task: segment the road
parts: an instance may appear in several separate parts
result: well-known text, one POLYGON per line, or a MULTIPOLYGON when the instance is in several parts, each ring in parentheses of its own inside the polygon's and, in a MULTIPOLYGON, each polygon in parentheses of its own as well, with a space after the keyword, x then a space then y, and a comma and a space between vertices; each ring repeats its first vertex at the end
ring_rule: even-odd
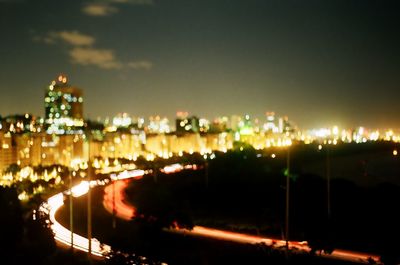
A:
MULTIPOLYGON (((51 228, 54 234, 54 237, 57 242, 66 246, 71 246, 71 231, 69 230, 58 222, 55 217, 57 212, 64 204, 64 200, 72 193, 72 197, 79 197, 87 194, 89 187, 89 182, 83 181, 71 188, 71 192, 68 190, 59 193, 51 197, 45 202, 40 205, 38 214, 47 215, 51 223, 52 223, 51 228)), ((90 187, 103 186, 114 180, 118 182, 122 179, 142 177, 146 172, 142 170, 126 170, 119 174, 111 174, 110 178, 102 181, 98 180, 94 180, 90 182, 90 187)), ((108 245, 100 243, 96 238, 92 238, 91 242, 92 250, 92 254, 99 257, 104 257, 111 251, 111 247, 108 245)), ((89 240, 83 236, 73 233, 73 247, 84 252, 88 252, 89 240)))
MULTIPOLYGON (((113 208, 117 217, 126 220, 130 220, 136 216, 136 211, 134 206, 126 202, 124 190, 132 179, 138 179, 144 176, 147 172, 140 170, 126 170, 120 173, 110 174, 110 178, 102 181, 96 180, 90 182, 90 187, 101 186, 105 186, 104 190, 103 205, 107 211, 113 214, 113 208)), ((284 247, 286 242, 283 240, 262 237, 249 234, 238 233, 199 226, 195 226, 192 230, 182 229, 169 229, 170 232, 188 235, 205 237, 242 243, 249 243, 253 244, 260 243, 275 247, 284 247)), ((64 205, 64 201, 70 194, 69 189, 51 197, 39 207, 39 214, 46 214, 52 223, 51 228, 54 233, 54 237, 56 241, 67 246, 71 246, 71 232, 57 221, 55 217, 58 210, 64 205)), ((371 254, 355 252, 346 250, 335 250, 331 255, 321 254, 327 257, 356 262, 369 263, 367 259, 372 259, 379 264, 379 257, 371 254)), ((100 243, 97 239, 92 238, 92 254, 103 258, 107 253, 111 251, 111 247, 105 244, 100 243)), ((73 233, 73 248, 88 252, 88 239, 80 235, 73 233)), ((89 189, 89 182, 83 181, 72 188, 72 196, 77 197, 85 195, 89 189)), ((161 169, 165 174, 174 173, 186 169, 198 169, 195 165, 184 166, 176 164, 161 169)), ((294 249, 294 248, 306 251, 311 251, 306 242, 289 241, 289 248, 294 249)))
MULTIPOLYGON (((169 229, 170 232, 179 233, 187 235, 199 236, 242 243, 251 243, 249 244, 263 243, 269 246, 279 247, 283 247, 286 245, 286 241, 282 240, 257 236, 249 234, 238 233, 199 226, 195 226, 192 230, 182 229, 169 229)), ((125 199, 125 195, 124 190, 127 186, 129 180, 119 180, 105 187, 105 192, 103 200, 103 205, 108 212, 113 213, 113 204, 115 207, 115 213, 117 217, 126 220, 130 220, 135 217, 136 211, 134 206, 127 203, 125 199)), ((337 249, 330 254, 321 254, 329 258, 333 258, 355 262, 368 263, 368 259, 372 259, 377 263, 379 263, 379 256, 357 252, 337 249)), ((308 246, 306 241, 299 242, 297 241, 289 241, 289 248, 303 250, 308 252, 311 250, 308 246)), ((173 173, 182 170, 184 167, 174 166, 168 166, 164 172, 173 173)))
MULTIPOLYGON (((42 203, 39 209, 39 214, 44 214, 48 215, 51 222, 52 223, 51 228, 54 234, 55 240, 60 243, 67 246, 71 246, 71 231, 64 227, 57 221, 55 217, 58 210, 64 205, 64 201, 68 192, 61 192, 49 198, 46 202, 42 203)), ((97 239, 93 238, 91 241, 92 249, 92 254, 96 256, 102 257, 111 250, 110 246, 100 243, 97 239)), ((89 240, 83 236, 73 233, 73 248, 86 252, 88 252, 88 248, 89 240)), ((73 187, 72 191, 73 197, 80 197, 88 192, 89 184, 87 181, 82 181, 81 183, 73 187)), ((92 182, 92 188, 98 184, 96 182, 92 182)))

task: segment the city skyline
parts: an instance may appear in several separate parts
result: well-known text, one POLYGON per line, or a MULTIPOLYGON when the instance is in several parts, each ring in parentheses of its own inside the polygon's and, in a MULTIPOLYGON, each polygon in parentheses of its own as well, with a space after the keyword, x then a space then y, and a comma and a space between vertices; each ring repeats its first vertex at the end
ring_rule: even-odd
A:
POLYGON ((85 100, 84 117, 94 119, 98 116, 111 117, 120 112, 147 117, 158 114, 173 119, 177 110, 182 110, 201 117, 213 118, 217 116, 248 113, 253 117, 262 117, 267 110, 288 116, 302 128, 327 126, 335 124, 343 127, 358 126, 399 128, 400 124, 397 118, 400 74, 396 64, 399 58, 396 9, 394 2, 357 1, 340 1, 322 4, 312 1, 297 3, 290 1, 201 1, 114 0, 102 1, 65 1, 54 3, 50 1, 4 1, 0 2, 0 28, 4 38, 0 45, 2 53, 0 80, 1 101, 0 116, 26 112, 44 117, 43 96, 48 85, 60 72, 68 74, 71 84, 82 89, 85 100))

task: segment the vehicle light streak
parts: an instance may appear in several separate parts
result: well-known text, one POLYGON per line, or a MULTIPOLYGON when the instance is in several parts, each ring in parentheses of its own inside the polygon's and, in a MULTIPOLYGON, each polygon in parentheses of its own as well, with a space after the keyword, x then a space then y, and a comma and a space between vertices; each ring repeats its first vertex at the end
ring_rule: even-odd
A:
POLYGON ((89 183, 86 181, 82 181, 81 183, 73 187, 72 188, 71 190, 73 197, 79 197, 87 193, 89 188, 89 183))
POLYGON ((161 173, 162 172, 166 174, 176 173, 183 170, 185 168, 182 165, 177 163, 178 164, 174 164, 166 166, 165 167, 161 169, 161 173))
POLYGON ((348 260, 358 262, 365 262, 369 264, 371 263, 366 262, 370 259, 374 260, 377 264, 381 264, 380 259, 380 257, 376 255, 373 255, 365 253, 357 252, 353 251, 343 250, 337 249, 339 250, 334 250, 331 255, 332 256, 337 258, 340 259, 348 260))
MULTIPOLYGON (((232 232, 199 226, 195 226, 192 230, 182 229, 168 229, 168 231, 188 235, 207 237, 222 240, 244 243, 254 244, 263 243, 270 246, 277 247, 285 247, 287 241, 245 234, 232 232)), ((124 190, 129 183, 120 181, 116 182, 115 191, 116 195, 115 198, 116 216, 125 220, 130 220, 135 217, 136 210, 133 206, 126 203, 124 196, 124 190)), ((335 250, 330 254, 321 253, 321 255, 326 257, 358 262, 369 264, 370 259, 374 260, 377 264, 380 264, 380 260, 378 256, 369 254, 343 250, 335 250)), ((106 210, 111 213, 113 212, 112 189, 112 184, 105 187, 105 194, 103 204, 106 210)), ((306 241, 289 241, 289 248, 301 250, 309 252, 312 250, 311 249, 306 241)), ((177 165, 171 168, 179 168, 177 165)))
MULTIPOLYGON (((68 195, 71 193, 75 197, 79 197, 88 193, 89 187, 89 182, 83 181, 71 188, 71 192, 67 190, 63 193, 59 193, 51 197, 39 207, 39 212, 48 216, 52 224, 51 228, 54 233, 54 238, 59 242, 68 246, 71 246, 71 231, 64 227, 56 220, 55 216, 57 212, 64 204, 64 194, 68 195)), ((111 180, 121 180, 129 178, 141 178, 146 172, 143 170, 126 170, 117 174, 115 173, 110 175, 111 180)), ((97 239, 93 238, 91 241, 92 250, 92 254, 103 258, 107 253, 111 251, 111 247, 100 243, 97 239)), ((86 238, 77 234, 73 233, 73 248, 88 252, 89 240, 86 238)), ((125 213, 124 218, 129 218, 129 216, 134 216, 134 211, 132 207, 123 205, 124 206, 120 206, 116 209, 121 213, 125 213)), ((122 197, 117 197, 121 202, 124 195, 123 192, 127 184, 122 181, 116 181, 117 185, 120 186, 119 190, 122 191, 118 194, 122 197)), ((109 180, 94 180, 90 182, 90 186, 93 187, 109 183, 109 180)))
POLYGON ((176 173, 181 171, 185 169, 196 170, 198 169, 198 166, 196 164, 190 165, 186 165, 184 166, 178 163, 175 164, 169 165, 168 165, 161 169, 159 170, 162 172, 166 174, 176 173))
POLYGON ((143 170, 131 170, 129 171, 125 170, 125 171, 118 173, 119 174, 114 173, 110 175, 110 179, 113 180, 120 180, 132 178, 138 178, 143 176, 146 172, 143 170))
POLYGON ((111 184, 105 187, 104 191, 105 191, 103 199, 103 205, 108 212, 113 213, 113 202, 115 198, 115 212, 118 217, 125 220, 131 220, 135 215, 135 208, 129 205, 124 203, 124 190, 128 185, 126 181, 121 180, 115 181, 111 184), (113 184, 115 189, 115 195, 113 192, 113 184))
MULTIPOLYGON (((58 193, 50 198, 40 206, 39 211, 45 214, 48 214, 50 220, 52 224, 51 228, 54 233, 54 238, 59 242, 68 246, 71 246, 71 231, 64 227, 56 220, 55 216, 57 212, 64 204, 64 193, 58 193)), ((107 253, 111 251, 111 247, 107 245, 100 243, 97 239, 93 238, 91 241, 92 249, 92 254, 100 257, 104 257, 107 253)), ((74 233, 73 236, 73 247, 88 253, 88 247, 89 243, 88 239, 84 237, 74 233)), ((86 183, 81 183, 73 187, 72 192, 74 197, 76 194, 80 196, 88 192, 88 182, 84 181, 86 183), (77 193, 74 194, 74 188, 77 193)))
MULTIPOLYGON (((103 205, 108 212, 113 213, 113 196, 114 197, 116 216, 125 220, 130 220, 136 216, 136 209, 131 205, 125 202, 125 195, 124 191, 128 184, 127 179, 139 179, 147 172, 143 170, 126 170, 118 174, 115 173, 110 175, 110 179, 115 181, 105 187, 105 194, 103 198, 103 205), (112 185, 115 185, 115 196, 113 194, 112 185)), ((270 246, 277 247, 285 247, 286 241, 227 231, 199 226, 195 226, 192 230, 182 229, 169 229, 170 232, 179 233, 196 236, 200 236, 242 243, 248 243, 252 244, 263 243, 270 246)), ((55 217, 56 213, 64 204, 64 194, 69 194, 68 190, 66 192, 57 194, 51 197, 39 207, 39 212, 48 216, 52 223, 51 228, 54 233, 54 238, 59 242, 71 247, 71 232, 57 221, 55 217)), ((358 262, 369 263, 370 258, 376 262, 380 264, 378 256, 362 253, 344 250, 334 250, 331 255, 325 254, 321 254, 324 256, 358 262)), ((111 252, 111 247, 100 243, 97 239, 93 238, 91 242, 92 246, 92 254, 100 257, 104 257, 106 253, 111 252)), ((87 252, 89 242, 87 238, 74 233, 73 236, 74 248, 87 252)), ((71 189, 72 194, 75 198, 84 195, 88 192, 89 184, 87 181, 83 181, 71 189)), ((196 165, 182 167, 180 164, 174 164, 163 168, 163 172, 167 174, 181 171, 183 169, 199 169, 196 165)), ((289 241, 289 247, 306 251, 311 251, 306 241, 299 242, 295 241, 289 241)), ((109 183, 109 181, 91 181, 90 186, 92 187, 109 183)))

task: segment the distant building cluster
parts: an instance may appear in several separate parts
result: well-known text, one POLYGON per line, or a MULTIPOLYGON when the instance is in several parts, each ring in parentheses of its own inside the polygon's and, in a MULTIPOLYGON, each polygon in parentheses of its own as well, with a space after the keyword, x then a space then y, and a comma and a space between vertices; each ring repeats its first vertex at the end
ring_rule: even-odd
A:
POLYGON ((41 118, 28 114, 0 117, 0 173, 14 163, 21 167, 42 165, 47 166, 57 164, 69 167, 77 161, 87 161, 96 157, 107 158, 123 158, 135 160, 138 156, 143 156, 150 160, 158 156, 166 158, 171 156, 197 152, 203 154, 219 151, 225 152, 233 147, 235 142, 243 142, 251 145, 257 149, 288 146, 294 142, 336 144, 343 142, 355 142, 359 143, 378 140, 399 141, 400 136, 391 130, 383 131, 371 130, 361 127, 351 130, 344 130, 337 127, 306 130, 300 130, 285 116, 279 117, 273 112, 266 112, 264 117, 260 119, 254 119, 247 114, 217 117, 211 120, 195 116, 183 111, 177 112, 173 127, 167 117, 153 116, 146 119, 142 117, 134 117, 126 113, 121 113, 110 119, 92 121, 84 119, 83 106, 84 100, 82 90, 69 84, 66 76, 60 75, 45 89, 44 102, 45 117, 41 118))

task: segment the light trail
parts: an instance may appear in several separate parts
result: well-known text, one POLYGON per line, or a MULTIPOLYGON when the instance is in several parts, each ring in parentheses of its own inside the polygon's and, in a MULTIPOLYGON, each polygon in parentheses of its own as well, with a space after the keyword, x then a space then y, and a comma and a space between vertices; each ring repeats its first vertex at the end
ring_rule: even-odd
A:
MULTIPOLYGON (((55 240, 67 246, 71 246, 71 231, 64 227, 56 220, 55 216, 57 212, 64 204, 65 195, 72 193, 72 197, 79 197, 88 193, 89 189, 89 181, 83 181, 71 188, 71 192, 67 190, 63 193, 59 193, 51 197, 39 207, 39 214, 43 214, 48 215, 49 219, 51 222, 51 228, 54 234, 55 240)), ((92 254, 96 256, 103 257, 111 251, 111 247, 105 244, 101 244, 97 239, 93 238, 91 240, 92 254)), ((130 178, 138 178, 143 176, 146 172, 142 170, 126 170, 118 174, 114 173, 109 177, 116 180, 130 178)), ((83 236, 73 233, 73 248, 86 252, 88 251, 89 240, 83 236)), ((105 180, 94 180, 90 182, 90 187, 94 187, 100 185, 104 185, 110 182, 107 179, 105 180)), ((125 211, 131 211, 131 208, 126 207, 125 211)), ((118 208, 123 213, 125 208, 118 208)), ((122 192, 126 186, 122 186, 122 192)), ((123 183, 125 182, 115 181, 118 183, 123 183)), ((125 216, 127 219, 128 215, 125 216)))
MULTIPOLYGON (((113 183, 105 187, 105 194, 103 198, 103 205, 108 212, 113 213, 113 200, 115 203, 115 212, 117 217, 126 220, 130 220, 136 216, 136 209, 131 205, 125 202, 125 195, 124 191, 128 184, 127 179, 138 179, 144 176, 148 172, 141 170, 126 170, 122 172, 111 174, 110 179, 114 180, 113 183)), ((192 230, 182 229, 169 229, 170 232, 179 233, 188 235, 199 236, 241 243, 247 243, 254 244, 263 243, 269 246, 278 247, 285 247, 286 241, 261 237, 248 234, 237 233, 229 231, 221 230, 199 226, 195 226, 192 230)), ((51 197, 39 207, 39 213, 48 215, 52 223, 51 228, 54 233, 55 240, 67 246, 71 246, 71 232, 57 221, 55 217, 56 213, 64 204, 65 194, 69 194, 69 190, 63 193, 59 193, 51 197)), ((321 254, 323 256, 345 260, 365 263, 369 263, 369 259, 373 259, 376 263, 380 263, 379 256, 344 250, 334 250, 331 255, 325 254, 321 254)), ((91 242, 92 246, 92 254, 101 257, 103 257, 111 251, 111 247, 105 244, 101 244, 97 239, 93 238, 91 242)), ((75 233, 73 235, 73 248, 88 252, 88 239, 75 233)), ((85 195, 89 189, 89 184, 87 181, 83 181, 72 188, 71 192, 74 197, 79 197, 85 195)), ((189 165, 184 167, 178 164, 174 164, 163 168, 165 174, 168 172, 173 173, 178 172, 184 169, 191 169, 195 170, 199 167, 195 165, 189 165)), ((306 241, 299 242, 297 241, 289 241, 289 248, 303 250, 308 252, 311 250, 306 241)), ((110 182, 109 180, 100 181, 90 181, 90 187, 104 185, 110 182)))
POLYGON ((177 163, 178 164, 174 164, 166 166, 160 170, 162 172, 166 174, 169 174, 176 173, 183 170, 185 168, 182 165, 177 163))
POLYGON ((124 198, 124 190, 128 185, 126 181, 120 180, 119 181, 115 181, 111 184, 105 187, 104 191, 105 191, 103 199, 103 205, 106 210, 112 214, 114 205, 113 202, 115 198, 115 212, 118 217, 124 220, 131 220, 135 215, 135 208, 123 202, 124 198))
MULTIPOLYGON (((67 246, 71 246, 71 231, 64 227, 56 220, 55 216, 57 212, 64 204, 64 193, 59 193, 49 198, 47 202, 43 202, 38 211, 43 214, 48 214, 50 220, 52 224, 51 228, 54 233, 55 240, 67 246)), ((109 252, 111 251, 111 247, 107 245, 100 243, 97 239, 93 238, 91 241, 92 249, 92 254, 96 256, 103 257, 109 252)), ((89 240, 86 238, 77 234, 73 233, 73 248, 88 252, 89 240)), ((81 189, 82 183, 74 187, 77 189, 81 189)), ((88 188, 85 193, 81 192, 79 196, 72 195, 78 197, 87 193, 88 188)))
MULTIPOLYGON (((282 240, 251 235, 252 234, 246 234, 198 226, 194 226, 192 230, 182 229, 168 229, 169 232, 179 233, 181 234, 205 237, 241 243, 257 244, 262 243, 272 247, 285 247, 286 241, 282 240)), ((130 220, 136 216, 136 208, 125 201, 125 197, 124 190, 127 186, 127 182, 117 181, 119 182, 115 182, 115 202, 115 213, 117 217, 126 220, 130 220)), ((380 260, 379 256, 370 254, 338 249, 333 251, 331 254, 322 253, 321 256, 338 259, 369 264, 369 260, 371 259, 378 264, 380 264, 380 260)), ((106 185, 103 203, 105 208, 108 212, 113 213, 112 184, 107 186, 106 185)), ((289 241, 289 248, 301 250, 308 252, 312 251, 311 249, 306 241, 289 241)), ((181 166, 176 165, 172 165, 168 167, 164 167, 164 173, 182 171, 181 166)), ((197 167, 192 166, 192 169, 196 169, 197 167)))
MULTIPOLYGON (((176 233, 187 234, 198 236, 214 238, 216 239, 230 241, 241 243, 251 243, 249 244, 263 243, 267 245, 278 247, 284 247, 287 241, 269 238, 265 238, 257 236, 232 232, 228 231, 215 229, 199 226, 195 226, 192 230, 182 229, 169 229, 168 231, 176 233)), ((130 220, 136 216, 136 211, 135 207, 127 203, 126 204, 124 190, 128 184, 124 181, 117 181, 105 187, 105 192, 103 200, 103 205, 108 212, 112 214, 113 212, 113 186, 114 184, 115 200, 115 212, 116 216, 124 220, 130 220)), ((288 243, 291 248, 295 248, 307 251, 310 251, 310 249, 305 241, 303 242, 292 241, 288 243)))

